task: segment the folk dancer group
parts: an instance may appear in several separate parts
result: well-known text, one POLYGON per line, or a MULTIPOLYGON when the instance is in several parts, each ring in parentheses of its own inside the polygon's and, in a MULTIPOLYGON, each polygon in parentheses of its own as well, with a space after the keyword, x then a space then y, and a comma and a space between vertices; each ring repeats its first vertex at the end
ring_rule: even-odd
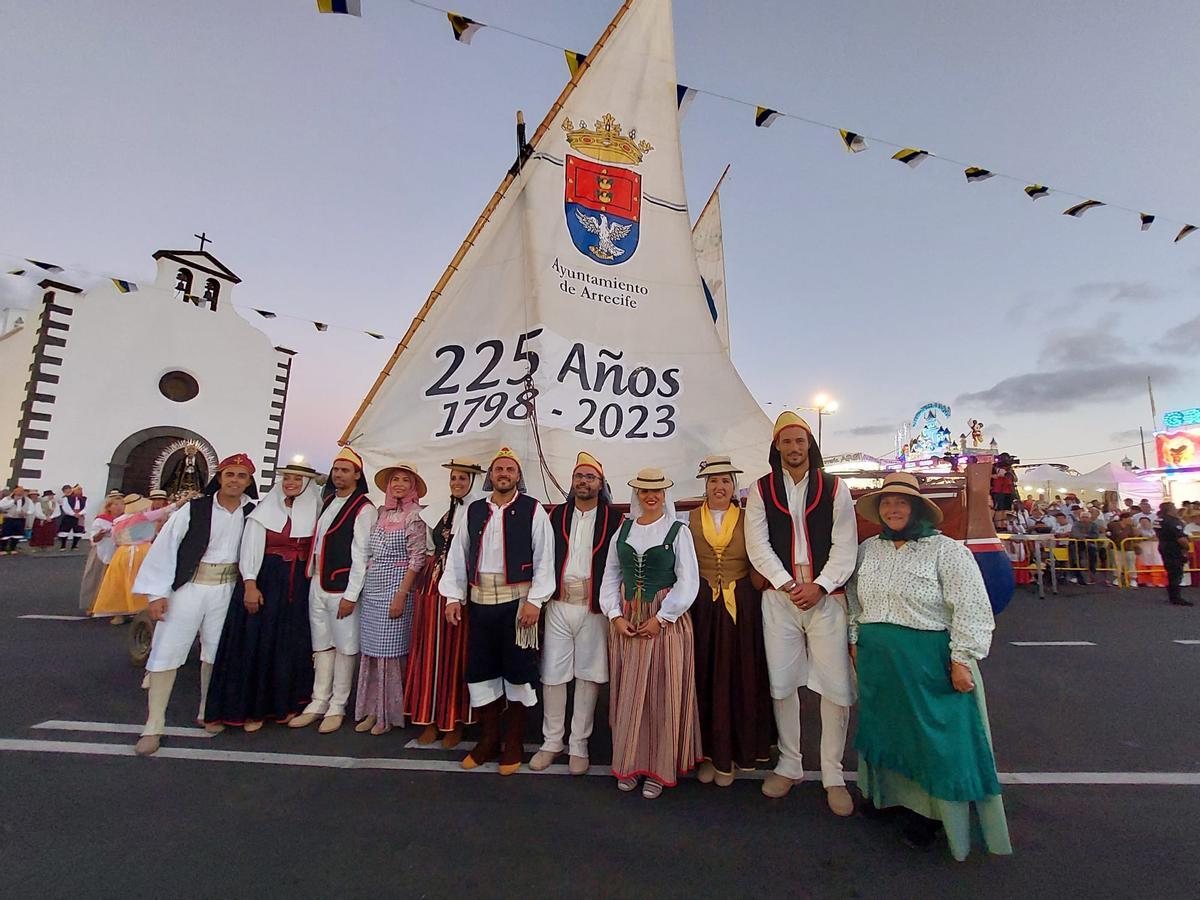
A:
POLYGON ((968 550, 935 530, 942 516, 909 476, 896 473, 855 505, 845 484, 824 471, 819 447, 803 418, 785 412, 775 424, 768 472, 750 488, 745 510, 736 501, 739 471, 727 457, 711 456, 699 465, 705 500, 684 522, 677 517, 664 472, 646 467, 632 480, 629 516, 614 509, 601 462, 586 452, 577 457, 569 500, 549 512, 525 493, 520 459, 505 447, 484 468, 463 458, 447 462, 452 500, 428 538, 419 508, 427 486, 414 465, 398 462, 375 475, 385 503, 378 511, 369 499, 362 460, 348 447, 338 453, 322 500, 311 469, 291 465, 257 507, 253 505, 253 464, 241 454, 223 461, 208 491, 172 516, 146 557, 134 589, 152 597, 151 615, 159 620, 147 666, 148 719, 135 750, 145 756, 159 749, 173 678, 198 633, 201 639, 201 705, 197 719, 213 732, 232 724, 254 732, 269 720, 331 733, 342 727, 357 667, 357 730, 379 735, 409 721, 426 727, 420 741, 457 745, 463 725, 478 720, 481 738, 461 763, 468 770, 495 761, 502 776, 521 769, 526 715, 543 691, 542 745, 528 764, 543 771, 565 753, 571 774, 586 774, 600 685, 608 683, 614 774, 619 789, 654 799, 694 768, 700 782, 725 786, 768 760, 774 742, 780 759, 761 787, 767 797, 782 798, 802 779, 800 687, 820 695, 820 771, 829 809, 841 817, 855 812, 842 769, 851 706, 859 703, 859 782, 868 814, 907 808, 906 840, 924 847, 944 825, 955 858, 967 857, 974 810, 988 851, 1011 853, 977 662, 988 652, 994 622, 983 581, 968 550), (882 532, 858 545, 855 511, 882 532), (573 684, 572 721, 565 715, 573 684))

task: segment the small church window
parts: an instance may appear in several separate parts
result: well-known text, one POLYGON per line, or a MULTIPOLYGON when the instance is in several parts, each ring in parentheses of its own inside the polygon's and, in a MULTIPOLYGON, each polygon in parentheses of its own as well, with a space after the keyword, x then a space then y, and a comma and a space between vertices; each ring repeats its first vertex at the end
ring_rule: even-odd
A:
POLYGON ((212 311, 216 311, 220 288, 220 283, 214 278, 208 278, 205 283, 205 287, 203 297, 203 302, 207 303, 212 311))
POLYGON ((189 300, 192 292, 193 274, 190 269, 181 267, 177 273, 176 292, 181 293, 184 300, 189 300))
POLYGON ((199 392, 199 385, 197 380, 188 373, 176 370, 168 372, 161 377, 159 383, 159 389, 163 396, 175 402, 183 403, 195 398, 199 392))

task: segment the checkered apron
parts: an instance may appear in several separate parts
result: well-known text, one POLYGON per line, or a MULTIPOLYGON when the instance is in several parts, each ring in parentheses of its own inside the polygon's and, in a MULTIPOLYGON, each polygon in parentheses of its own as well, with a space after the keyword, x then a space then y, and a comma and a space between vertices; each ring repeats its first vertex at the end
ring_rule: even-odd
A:
POLYGON ((415 601, 411 592, 407 599, 404 615, 398 619, 388 618, 388 609, 408 569, 407 536, 404 530, 386 532, 376 526, 371 533, 369 547, 370 556, 360 600, 360 635, 361 651, 370 656, 381 658, 393 658, 408 655, 410 645, 415 601))

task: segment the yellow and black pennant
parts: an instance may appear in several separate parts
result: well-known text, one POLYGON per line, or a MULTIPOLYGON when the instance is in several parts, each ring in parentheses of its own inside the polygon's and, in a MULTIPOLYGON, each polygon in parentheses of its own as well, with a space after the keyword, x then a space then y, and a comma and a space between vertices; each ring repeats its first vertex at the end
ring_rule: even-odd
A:
POLYGON ((891 157, 893 159, 899 161, 914 169, 926 160, 931 155, 926 151, 915 148, 903 148, 891 157))
POLYGON ((461 43, 469 45, 473 36, 483 25, 467 17, 451 12, 446 14, 452 28, 454 39, 461 43))
POLYGON ((965 176, 968 183, 973 183, 987 180, 995 176, 993 172, 979 167, 972 166, 966 168, 964 171, 965 176))
POLYGON ((1156 218, 1154 215, 1145 213, 1140 213, 1140 230, 1144 232, 1149 230, 1156 218))
POLYGON ((860 135, 856 133, 842 129, 839 129, 840 136, 848 152, 853 153, 857 153, 867 150, 868 146, 864 138, 860 135))
POLYGON ((570 75, 574 78, 582 64, 587 59, 587 54, 569 50, 564 50, 564 55, 570 71, 570 75))
POLYGON ((1069 216, 1077 218, 1090 209, 1106 205, 1103 202, 1090 199, 1074 205, 1063 211, 1063 214, 1069 216))
POLYGON ((1046 196, 1050 193, 1050 189, 1044 185, 1038 184, 1032 184, 1025 187, 1024 191, 1031 200, 1035 200, 1040 199, 1046 196))
POLYGON ((314 321, 313 323, 315 327, 318 332, 324 332, 328 330, 329 326, 328 324, 314 321))
POLYGON ((1197 226, 1185 224, 1176 236, 1173 242, 1178 242, 1193 232, 1197 230, 1197 226))
POLYGON ((769 127, 779 118, 780 113, 773 109, 761 106, 756 106, 755 123, 756 127, 769 127))

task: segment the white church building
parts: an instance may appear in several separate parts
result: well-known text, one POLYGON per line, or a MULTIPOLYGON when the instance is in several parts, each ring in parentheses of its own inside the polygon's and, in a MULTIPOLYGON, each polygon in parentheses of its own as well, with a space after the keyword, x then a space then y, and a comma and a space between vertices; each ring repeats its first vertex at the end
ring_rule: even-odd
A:
POLYGON ((57 267, 39 263, 2 277, 34 277, 37 286, 30 309, 0 302, 0 345, 0 464, 5 484, 58 491, 63 484, 82 484, 92 513, 108 490, 144 493, 159 487, 173 491, 205 484, 222 456, 244 451, 255 461, 260 490, 274 483, 294 351, 273 345, 267 336, 240 316, 231 302, 240 278, 206 250, 162 250, 153 254, 158 267, 153 284, 71 276, 57 267))

